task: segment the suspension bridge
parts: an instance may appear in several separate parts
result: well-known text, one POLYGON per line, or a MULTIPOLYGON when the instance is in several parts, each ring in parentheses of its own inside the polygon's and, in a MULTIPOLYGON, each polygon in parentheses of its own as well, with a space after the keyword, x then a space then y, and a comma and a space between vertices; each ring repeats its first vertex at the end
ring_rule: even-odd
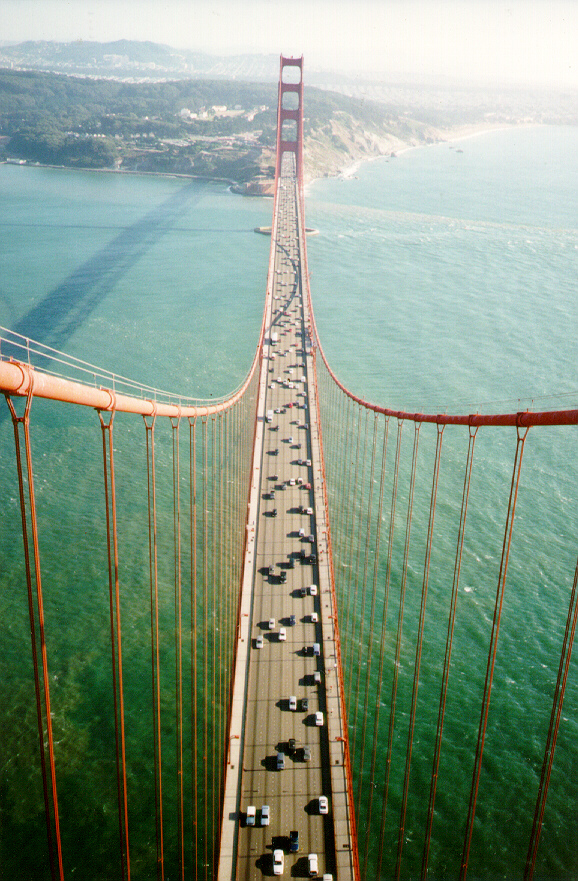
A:
POLYGON ((256 878, 278 875, 333 878, 488 877, 488 866, 508 865, 508 877, 571 877, 575 868, 571 760, 576 711, 571 659, 578 610, 576 537, 564 530, 574 488, 558 493, 562 465, 575 445, 578 409, 456 415, 396 411, 360 399, 340 382, 326 359, 314 319, 307 264, 303 187, 303 60, 281 57, 274 205, 264 315, 253 364, 240 389, 219 401, 195 401, 112 375, 7 330, 1 336, 0 385, 7 401, 2 431, 2 554, 8 560, 19 520, 22 552, 3 580, 3 863, 12 878, 256 878), (66 494, 77 494, 91 550, 70 552, 74 525, 66 522, 66 494), (59 431, 67 419, 83 443, 59 449, 59 431), (491 857, 493 835, 500 826, 511 846, 507 854, 491 857), (552 533, 542 537, 535 515, 547 511, 552 533), (480 500, 490 494, 494 516, 485 519, 480 500), (510 690, 524 676, 527 687, 513 701, 510 690), (541 609, 547 606, 553 626, 540 627, 541 609), (568 817, 563 830, 553 817, 568 817))

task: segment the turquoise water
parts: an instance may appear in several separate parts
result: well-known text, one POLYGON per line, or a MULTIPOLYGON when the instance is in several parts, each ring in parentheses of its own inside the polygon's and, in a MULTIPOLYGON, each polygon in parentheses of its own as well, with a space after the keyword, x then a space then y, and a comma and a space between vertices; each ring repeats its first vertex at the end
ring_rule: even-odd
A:
MULTIPOLYGON (((413 150, 361 166, 353 179, 319 181, 307 188, 307 222, 321 231, 307 242, 314 308, 322 342, 339 377, 356 393, 391 406, 430 411, 517 410, 534 401, 536 406, 576 407, 578 383, 576 350, 578 255, 578 128, 524 128, 413 150)), ((270 243, 252 228, 270 222, 272 200, 241 199, 220 185, 164 179, 0 166, 2 243, 0 247, 0 324, 115 372, 170 391, 202 397, 220 395, 237 386, 250 366, 261 320, 270 243)), ((494 705, 514 723, 497 730, 504 743, 491 774, 491 796, 479 817, 492 833, 476 843, 475 878, 518 877, 525 830, 507 828, 518 786, 504 794, 499 783, 513 767, 529 784, 524 808, 533 809, 536 760, 545 732, 532 732, 530 749, 520 751, 517 735, 536 694, 542 699, 555 675, 550 650, 560 642, 561 602, 576 549, 576 432, 564 431, 554 449, 550 435, 536 433, 528 449, 520 519, 525 537, 512 562, 514 576, 505 637, 506 654, 494 705), (517 619, 531 623, 531 657, 513 637, 517 619), (543 584, 544 597, 528 596, 523 585, 543 584), (550 500, 538 518, 532 517, 537 497, 550 500), (525 674, 511 677, 507 658, 525 674)), ((63 581, 73 596, 74 619, 56 581, 48 600, 54 654, 60 659, 71 645, 71 661, 59 663, 59 673, 67 684, 65 708, 79 726, 89 710, 97 714, 96 698, 86 699, 86 680, 95 695, 107 692, 106 651, 84 652, 85 641, 107 610, 92 611, 102 573, 91 557, 94 497, 101 492, 100 439, 89 413, 75 423, 63 407, 52 410, 35 401, 35 451, 47 527, 43 550, 50 575, 52 545, 69 548, 63 581)), ((19 537, 11 457, 11 425, 0 420, 2 517, 2 613, 9 626, 2 693, 14 708, 4 741, 16 752, 27 693, 19 678, 18 648, 26 643, 26 612, 12 603, 11 588, 19 566, 19 537)), ((542 878, 575 878, 577 693, 575 658, 571 670, 552 787, 554 808, 544 832, 542 878)), ((512 447, 502 435, 497 448, 480 440, 480 452, 492 478, 473 487, 479 518, 471 558, 496 562, 489 525, 501 524, 512 447)), ((437 877, 455 877, 456 845, 448 830, 437 842, 437 877)), ((479 602, 466 565, 464 596, 474 620, 488 618, 490 601, 479 602)), ((34 722, 27 719, 20 761, 34 754, 34 722)), ((118 479, 131 486, 131 428, 121 443, 129 458, 118 479)), ((80 735, 69 757, 72 779, 85 755, 80 735)), ((137 560, 128 567, 135 586, 146 579, 137 560)), ((144 512, 125 511, 129 537, 144 512)), ((96 792, 86 813, 104 824, 96 792)), ((88 784, 100 774, 98 760, 82 772, 88 784)), ((457 663, 467 691, 467 651, 457 663)), ((443 808, 460 823, 459 812, 446 795, 443 808)), ((139 652, 137 630, 129 638, 127 652, 139 652)), ((462 463, 461 454, 449 444, 449 464, 462 463)), ((477 628, 472 624, 469 641, 478 658, 477 628)), ((137 588, 129 608, 139 618, 137 588)), ((459 756, 459 725, 452 741, 459 756)))

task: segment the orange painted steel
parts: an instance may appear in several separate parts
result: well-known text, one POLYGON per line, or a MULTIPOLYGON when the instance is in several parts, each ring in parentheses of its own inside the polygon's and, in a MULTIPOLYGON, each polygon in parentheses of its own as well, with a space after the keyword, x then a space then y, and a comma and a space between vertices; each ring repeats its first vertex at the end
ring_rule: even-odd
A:
POLYGON ((9 395, 5 396, 13 423, 23 537, 31 642, 34 676, 37 721, 40 747, 40 756, 50 869, 53 881, 64 879, 54 748, 54 740, 51 708, 43 597, 39 549, 38 523, 35 498, 30 435, 30 409, 32 401, 32 387, 27 397, 24 415, 18 416, 9 395), (24 433, 24 456, 20 440, 20 426, 24 433), (25 482, 28 488, 28 507, 26 503, 25 482), (39 669, 40 655, 41 674, 39 669))

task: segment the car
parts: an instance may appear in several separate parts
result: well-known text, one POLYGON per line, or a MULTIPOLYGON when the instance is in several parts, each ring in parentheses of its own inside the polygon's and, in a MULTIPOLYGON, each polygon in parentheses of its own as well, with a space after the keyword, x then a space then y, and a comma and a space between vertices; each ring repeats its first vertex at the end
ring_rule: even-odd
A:
POLYGON ((319 814, 328 814, 328 800, 326 796, 322 795, 323 796, 319 796, 318 805, 319 803, 319 814))
POLYGON ((279 641, 286 641, 286 629, 282 626, 279 630, 279 635, 278 637, 279 641))
POLYGON ((270 565, 268 568, 268 575, 270 576, 274 576, 275 572, 275 569, 273 565, 270 565))
POLYGON ((295 751, 297 744, 297 742, 295 738, 290 738, 288 742, 288 754, 293 755, 295 751))
POLYGON ((265 826, 270 824, 270 809, 269 805, 263 805, 261 809, 261 826, 265 826))
POLYGON ((289 557, 288 560, 288 564, 287 564, 289 568, 294 569, 295 567, 295 562, 294 557, 289 557))
POLYGON ((304 464, 304 463, 302 459, 298 459, 297 462, 298 465, 301 466, 304 464))
POLYGON ((288 442, 289 444, 293 444, 293 436, 289 436, 288 438, 288 442))
POLYGON ((308 710, 308 698, 302 698, 301 703, 301 708, 303 712, 307 712, 308 710))
POLYGON ((274 412, 276 413, 274 414, 280 414, 281 412, 281 408, 277 407, 279 408, 276 408, 274 412))
POLYGON ((287 578, 287 574, 285 570, 282 570, 280 573, 280 583, 285 583, 287 578))
POLYGON ((291 830, 289 837, 289 849, 291 853, 295 853, 299 851, 299 834, 298 830, 291 830))
POLYGON ((317 684, 321 684, 321 675, 320 671, 315 671, 313 675, 314 683, 317 684))
POLYGON ((304 512, 307 515, 313 515, 313 508, 309 507, 307 507, 304 512))
POLYGON ((270 618, 268 622, 268 626, 269 630, 274 630, 275 628, 275 618, 270 618))
POLYGON ((324 723, 323 712, 319 711, 318 710, 315 714, 315 725, 319 727, 323 726, 324 723))
POLYGON ((318 875, 318 861, 317 854, 311 853, 308 856, 308 874, 312 877, 318 875))
POLYGON ((260 635, 256 637, 255 644, 255 648, 258 649, 262 649, 264 645, 264 640, 262 635, 260 635))
POLYGON ((296 616, 293 614, 291 614, 289 620, 289 624, 290 626, 294 626, 296 623, 296 616))
POLYGON ((333 881, 333 875, 330 873, 324 873, 323 878, 322 876, 322 881, 333 881))
POLYGON ((307 459, 306 462, 306 466, 311 467, 312 461, 311 463, 311 459, 307 459))
POLYGON ((311 751, 310 747, 307 746, 303 748, 303 761, 307 762, 311 760, 311 751))
POLYGON ((300 592, 302 597, 303 597, 307 596, 307 591, 308 593, 307 587, 301 587, 300 592))
POLYGON ((296 484, 296 479, 294 478, 290 478, 289 483, 290 486, 295 486, 296 484))
POLYGON ((304 489, 309 490, 311 490, 311 485, 310 483, 306 483, 304 484, 303 485, 304 489))
POLYGON ((280 849, 275 849, 273 852, 273 875, 279 876, 283 874, 284 870, 284 852, 280 849))
POLYGON ((289 709, 293 711, 296 711, 297 707, 297 699, 295 695, 291 695, 289 698, 289 709))
POLYGON ((271 516, 273 517, 277 517, 277 509, 275 508, 271 510, 271 516))
POLYGON ((318 614, 317 612, 313 612, 310 617, 311 623, 318 623, 318 614))
POLYGON ((298 532, 298 534, 300 538, 304 538, 305 536, 305 530, 304 528, 300 528, 298 532))
POLYGON ((316 596, 318 591, 317 590, 317 585, 312 583, 309 587, 309 592, 311 596, 316 596))
POLYGON ((275 498, 275 489, 271 489, 269 492, 268 496, 270 500, 274 500, 275 498))
POLYGON ((313 544, 315 540, 315 538, 313 534, 309 534, 306 539, 309 543, 313 544))
POLYGON ((247 807, 246 814, 246 826, 255 826, 256 810, 255 806, 251 805, 247 807))

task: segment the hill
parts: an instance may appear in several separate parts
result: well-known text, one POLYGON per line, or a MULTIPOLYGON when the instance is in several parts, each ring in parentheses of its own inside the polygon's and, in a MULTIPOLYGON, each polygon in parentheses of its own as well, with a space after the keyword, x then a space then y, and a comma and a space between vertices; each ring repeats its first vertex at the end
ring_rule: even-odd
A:
MULTIPOLYGON (((183 174, 226 179, 241 183, 271 178, 275 145, 277 88, 275 84, 219 80, 189 79, 150 83, 137 83, 28 71, 0 70, 0 133, 4 158, 75 167, 183 174)), ((304 135, 308 178, 335 173, 355 159, 392 151, 407 142, 419 143, 438 139, 440 135, 431 124, 414 120, 381 104, 307 87, 304 135)))

